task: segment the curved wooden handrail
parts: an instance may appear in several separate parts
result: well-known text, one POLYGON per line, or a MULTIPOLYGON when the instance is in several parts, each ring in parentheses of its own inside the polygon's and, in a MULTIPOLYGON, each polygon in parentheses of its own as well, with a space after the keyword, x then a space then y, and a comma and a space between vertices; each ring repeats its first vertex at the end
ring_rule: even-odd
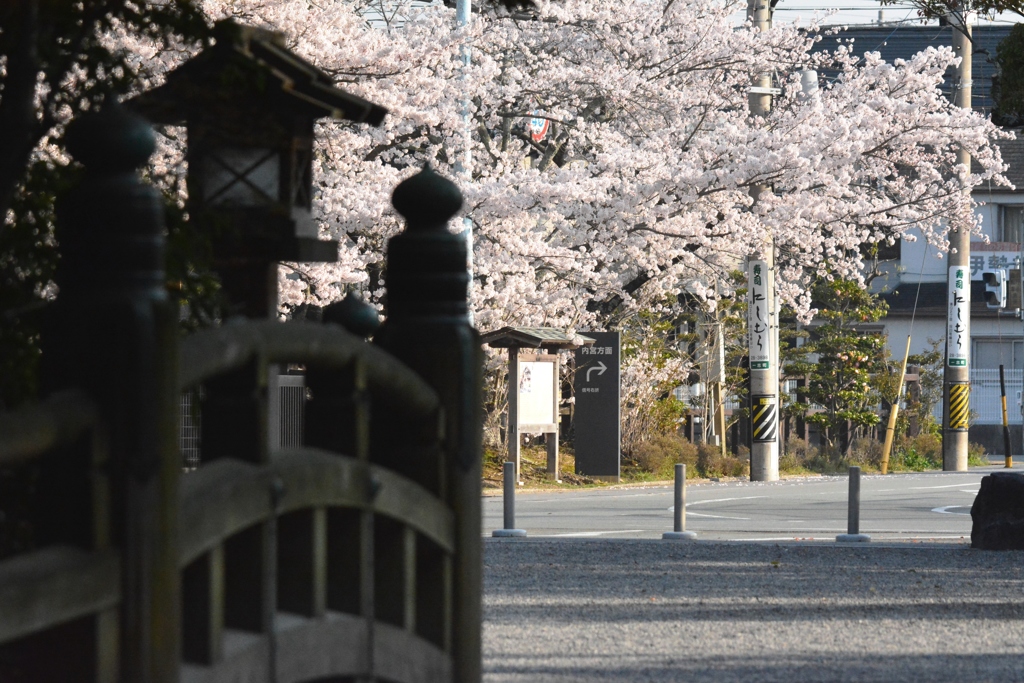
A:
POLYGON ((407 406, 416 414, 429 414, 438 408, 438 398, 433 389, 413 371, 389 354, 336 326, 307 323, 282 323, 274 321, 243 321, 196 332, 183 341, 180 352, 179 387, 184 390, 196 385, 208 378, 241 366, 254 358, 260 358, 266 363, 304 363, 331 368, 342 368, 358 356, 365 360, 369 392, 374 398, 386 404, 407 406))
POLYGON ((97 613, 115 606, 120 602, 120 556, 115 550, 92 552, 69 546, 51 546, 0 562, 0 638, 0 642, 7 642, 86 615, 97 613))
POLYGON ((99 413, 95 402, 84 391, 73 389, 55 393, 40 403, 0 416, 0 466, 10 466, 31 460, 54 448, 71 443, 98 423, 99 413))
POLYGON ((454 514, 444 503, 422 486, 387 468, 362 462, 357 459, 314 448, 301 447, 281 450, 275 453, 272 468, 284 485, 284 492, 279 511, 283 513, 303 508, 340 506, 361 507, 396 520, 418 531, 436 543, 446 552, 454 552, 454 514), (354 499, 348 493, 357 491, 362 500, 353 505, 354 499))
POLYGON ((228 459, 216 460, 204 465, 181 480, 179 517, 180 539, 179 566, 184 567, 231 536, 274 515, 311 507, 344 507, 364 509, 393 518, 422 533, 448 552, 454 551, 454 517, 452 511, 424 488, 392 471, 354 458, 312 448, 295 448, 276 452, 270 464, 263 466, 228 459), (284 492, 275 511, 271 498, 272 486, 284 492))
MULTIPOLYGON (((359 616, 330 612, 323 617, 311 619, 289 614, 278 614, 275 635, 278 643, 277 680, 283 683, 292 683, 341 677, 364 678, 372 676, 397 683, 432 683, 451 679, 451 657, 429 642, 407 631, 379 621, 371 622, 359 616), (373 632, 373 661, 367 656, 371 623, 373 632), (350 647, 338 647, 338 643, 347 643, 350 647)), ((259 671, 265 666, 267 643, 266 635, 234 633, 232 652, 221 661, 211 666, 188 664, 183 665, 183 679, 196 683, 214 683, 227 680, 241 680, 252 671, 259 671)))

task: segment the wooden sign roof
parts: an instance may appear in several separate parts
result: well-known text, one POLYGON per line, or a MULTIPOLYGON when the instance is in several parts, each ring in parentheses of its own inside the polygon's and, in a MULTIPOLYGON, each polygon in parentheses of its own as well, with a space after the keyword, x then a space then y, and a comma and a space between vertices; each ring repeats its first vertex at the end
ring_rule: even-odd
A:
POLYGON ((506 327, 496 331, 484 334, 482 338, 483 343, 495 348, 525 347, 530 348, 561 349, 569 349, 592 345, 596 340, 579 334, 570 335, 563 330, 549 327, 506 327))

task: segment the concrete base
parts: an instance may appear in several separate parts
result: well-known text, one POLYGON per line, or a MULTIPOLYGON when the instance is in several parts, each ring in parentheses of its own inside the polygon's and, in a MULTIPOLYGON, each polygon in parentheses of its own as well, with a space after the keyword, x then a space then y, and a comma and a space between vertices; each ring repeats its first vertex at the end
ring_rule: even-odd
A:
POLYGON ((866 534, 841 534, 836 536, 836 541, 842 543, 869 542, 871 537, 866 534))
POLYGON ((526 530, 520 529, 497 529, 492 532, 492 537, 526 537, 527 534, 526 530))
POLYGON ((696 532, 689 531, 677 532, 674 531, 670 532, 664 532, 661 539, 668 540, 696 540, 697 536, 696 532))

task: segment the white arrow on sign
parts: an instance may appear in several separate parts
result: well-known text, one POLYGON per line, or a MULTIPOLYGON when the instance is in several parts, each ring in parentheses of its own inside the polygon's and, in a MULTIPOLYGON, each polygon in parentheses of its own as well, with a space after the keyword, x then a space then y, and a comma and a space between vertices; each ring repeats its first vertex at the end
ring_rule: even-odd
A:
POLYGON ((586 381, 589 383, 591 381, 590 376, 591 372, 597 370, 599 375, 604 374, 607 369, 607 367, 604 363, 599 361, 597 366, 592 367, 587 370, 587 377, 586 381))

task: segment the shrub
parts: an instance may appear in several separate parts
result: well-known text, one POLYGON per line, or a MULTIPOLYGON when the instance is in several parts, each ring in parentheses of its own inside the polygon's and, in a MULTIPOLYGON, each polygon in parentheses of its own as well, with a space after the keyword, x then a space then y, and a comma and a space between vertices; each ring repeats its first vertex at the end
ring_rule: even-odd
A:
POLYGON ((932 433, 923 432, 915 437, 904 436, 900 438, 898 444, 894 446, 889 462, 889 470, 894 472, 899 471, 922 471, 930 469, 939 469, 942 465, 942 438, 932 433))
POLYGON ((749 474, 749 456, 744 458, 727 455, 723 457, 719 447, 706 444, 701 444, 697 450, 697 473, 703 477, 741 477, 749 474))
POLYGON ((813 471, 812 463, 816 462, 820 457, 819 450, 806 440, 795 437, 791 437, 785 444, 783 452, 780 456, 779 468, 781 472, 796 474, 813 471))
POLYGON ((987 451, 983 445, 971 442, 968 446, 968 466, 986 466, 990 464, 987 455, 987 451))
POLYGON ((687 464, 688 476, 695 476, 694 466, 698 463, 698 448, 682 437, 674 434, 661 434, 641 443, 634 449, 632 456, 640 469, 653 474, 657 478, 670 479, 674 477, 674 465, 678 463, 687 464))
POLYGON ((881 463, 883 452, 883 443, 873 439, 858 439, 852 443, 849 453, 846 459, 847 466, 859 466, 863 469, 880 470, 881 463))

